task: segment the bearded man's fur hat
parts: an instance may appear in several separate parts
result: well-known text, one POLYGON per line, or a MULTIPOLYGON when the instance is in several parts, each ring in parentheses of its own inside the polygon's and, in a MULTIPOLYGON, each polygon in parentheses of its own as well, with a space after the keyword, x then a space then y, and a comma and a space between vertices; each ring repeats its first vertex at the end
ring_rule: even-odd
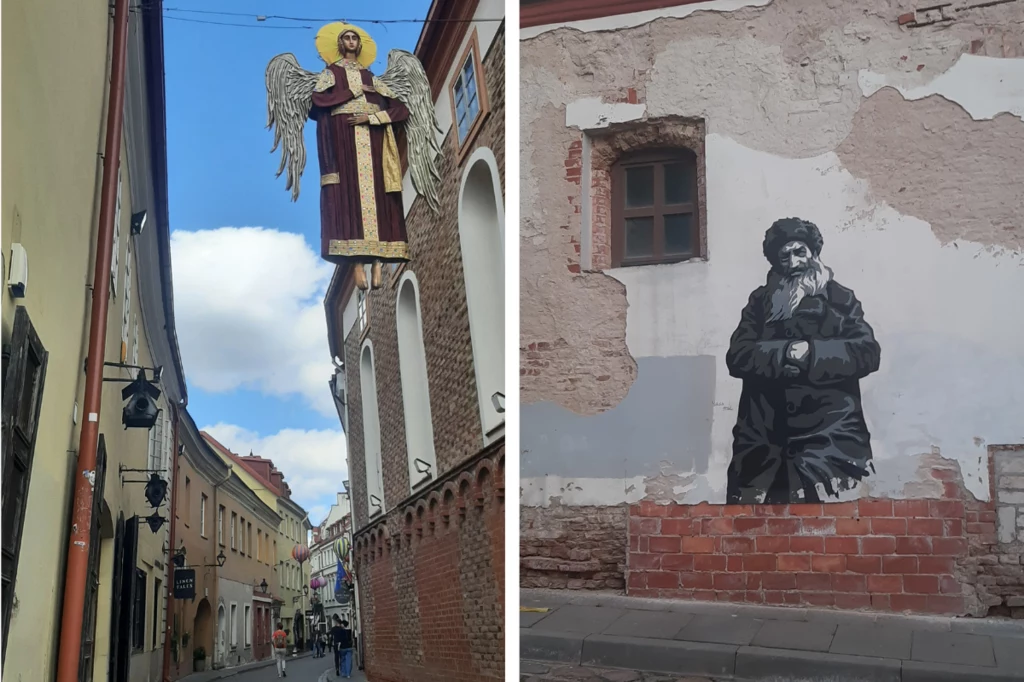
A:
POLYGON ((779 268, 779 250, 788 243, 794 241, 798 241, 807 245, 816 258, 819 255, 823 246, 823 238, 817 226, 809 221, 794 217, 776 220, 766 232, 763 244, 763 254, 775 269, 779 268))

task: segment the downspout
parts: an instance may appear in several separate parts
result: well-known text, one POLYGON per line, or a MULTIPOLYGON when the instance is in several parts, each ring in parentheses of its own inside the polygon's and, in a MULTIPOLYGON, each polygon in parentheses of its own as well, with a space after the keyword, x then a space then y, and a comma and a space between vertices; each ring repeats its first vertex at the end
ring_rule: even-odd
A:
MULTIPOLYGON (((173 430, 173 440, 170 470, 170 484, 171 488, 170 505, 170 529, 167 586, 167 616, 165 620, 165 636, 162 667, 162 682, 170 682, 170 664, 172 629, 174 610, 173 584, 175 567, 173 559, 175 551, 177 508, 177 479, 179 448, 179 430, 180 414, 178 406, 172 406, 173 430)), ((182 401, 182 409, 187 407, 187 398, 182 401)))
POLYGON ((89 562, 95 475, 103 382, 104 354, 107 332, 115 212, 123 126, 128 25, 128 0, 114 0, 112 55, 99 220, 95 261, 83 412, 85 416, 81 431, 76 466, 71 529, 68 550, 56 682, 78 682, 89 562))

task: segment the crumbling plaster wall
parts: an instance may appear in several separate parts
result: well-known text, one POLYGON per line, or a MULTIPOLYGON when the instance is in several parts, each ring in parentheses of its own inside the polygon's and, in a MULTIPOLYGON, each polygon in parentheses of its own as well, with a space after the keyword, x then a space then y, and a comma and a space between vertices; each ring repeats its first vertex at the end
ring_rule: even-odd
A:
POLYGON ((968 489, 979 499, 990 499, 986 444, 1024 442, 1024 316, 1019 303, 1024 284, 1024 199, 1019 172, 1024 151, 1024 0, 962 12, 952 23, 910 29, 897 22, 912 4, 885 0, 773 1, 688 4, 682 18, 613 17, 568 28, 531 29, 521 44, 521 193, 522 504, 616 504, 643 499, 722 503, 740 383, 725 371, 724 354, 748 293, 763 282, 767 267, 760 244, 764 231, 777 218, 795 215, 818 223, 826 240, 822 256, 840 283, 855 290, 882 347, 882 369, 861 383, 878 472, 852 495, 927 497, 942 493, 929 487, 924 460, 938 453, 959 463, 968 489), (602 236, 592 216, 607 197, 591 193, 588 141, 610 123, 674 116, 705 119, 708 259, 666 266, 594 271, 602 236), (653 406, 680 420, 615 437, 622 424, 653 406), (677 388, 647 384, 651 375, 682 377, 677 388), (713 377, 693 370, 702 358, 713 358, 713 377))

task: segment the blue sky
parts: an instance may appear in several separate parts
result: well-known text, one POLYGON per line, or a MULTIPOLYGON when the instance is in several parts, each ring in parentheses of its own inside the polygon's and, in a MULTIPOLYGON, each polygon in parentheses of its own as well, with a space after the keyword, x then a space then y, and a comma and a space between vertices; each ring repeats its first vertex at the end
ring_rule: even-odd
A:
POLYGON ((272 457, 290 482, 296 500, 311 511, 311 520, 318 523, 346 477, 344 443, 327 385, 331 372, 322 302, 332 269, 319 258, 319 208, 314 123, 306 124, 307 164, 299 202, 292 203, 283 178, 275 178, 280 153, 270 154, 272 135, 266 128, 265 68, 272 56, 290 51, 308 71, 324 68, 314 48, 315 31, 331 20, 345 20, 365 28, 379 45, 374 73, 383 72, 390 48, 414 49, 423 23, 373 24, 364 20, 423 19, 430 6, 429 0, 392 0, 388 2, 351 4, 316 0, 301 3, 265 0, 177 0, 166 5, 164 14, 170 208, 174 265, 176 320, 189 389, 189 410, 200 427, 207 427, 232 450, 272 457), (169 10, 175 9, 243 13, 241 17, 169 10), (275 20, 272 15, 305 17, 313 21, 275 20), (351 6, 351 16, 338 16, 338 10, 351 6), (266 22, 256 22, 255 15, 269 16, 266 22), (227 26, 196 21, 246 25, 227 26))

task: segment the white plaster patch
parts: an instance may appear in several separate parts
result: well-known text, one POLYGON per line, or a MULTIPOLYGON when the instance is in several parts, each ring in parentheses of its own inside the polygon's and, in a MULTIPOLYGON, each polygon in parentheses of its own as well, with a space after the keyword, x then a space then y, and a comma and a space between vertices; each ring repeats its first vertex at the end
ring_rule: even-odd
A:
POLYGON ((608 103, 596 98, 585 98, 569 103, 566 108, 566 126, 587 130, 605 128, 614 123, 619 123, 637 120, 642 118, 646 111, 646 104, 616 103, 608 103))
POLYGON ((589 20, 550 24, 520 29, 520 40, 527 40, 541 34, 561 28, 569 28, 584 32, 605 31, 634 27, 665 17, 682 18, 699 11, 722 12, 734 11, 748 7, 760 7, 768 5, 772 0, 710 0, 706 2, 701 2, 647 11, 603 17, 589 20))
POLYGON ((1002 113, 1009 113, 1024 119, 1024 59, 998 58, 967 54, 963 54, 952 67, 927 83, 912 85, 913 74, 883 74, 863 69, 858 72, 858 83, 864 96, 869 97, 884 87, 894 87, 906 100, 918 100, 937 94, 960 105, 975 120, 991 119, 1002 113))
POLYGON ((549 507, 553 499, 567 505, 578 506, 607 506, 625 503, 630 504, 640 501, 645 495, 644 481, 642 476, 615 479, 609 478, 577 478, 554 476, 522 478, 520 482, 521 497, 520 504, 524 506, 539 507, 549 507))
MULTIPOLYGON (((806 159, 789 159, 748 148, 723 135, 711 134, 706 139, 708 259, 672 265, 625 268, 606 271, 626 286, 628 304, 626 342, 632 357, 714 355, 717 361, 710 462, 704 491, 709 502, 723 502, 741 382, 728 375, 724 357, 741 312, 751 291, 763 284, 769 267, 760 250, 765 230, 778 218, 797 216, 817 223, 824 237, 823 261, 833 269, 837 281, 855 291, 881 346, 881 368, 861 382, 864 410, 871 434, 876 473, 844 498, 870 494, 898 497, 927 496, 931 488, 917 456, 934 452, 959 463, 968 489, 979 499, 989 500, 986 443, 1024 443, 1024 396, 1019 387, 1024 385, 1024 313, 1019 304, 1019 292, 1024 291, 1024 253, 959 240, 943 247, 924 221, 903 215, 873 197, 866 182, 851 176, 833 152, 806 159)), ((701 501, 692 491, 686 492, 684 502, 701 501)))
POLYGON ((998 532, 998 540, 1002 543, 1009 543, 1013 541, 1015 532, 1015 526, 1016 510, 1014 507, 1004 506, 998 508, 998 522, 997 526, 998 532))

